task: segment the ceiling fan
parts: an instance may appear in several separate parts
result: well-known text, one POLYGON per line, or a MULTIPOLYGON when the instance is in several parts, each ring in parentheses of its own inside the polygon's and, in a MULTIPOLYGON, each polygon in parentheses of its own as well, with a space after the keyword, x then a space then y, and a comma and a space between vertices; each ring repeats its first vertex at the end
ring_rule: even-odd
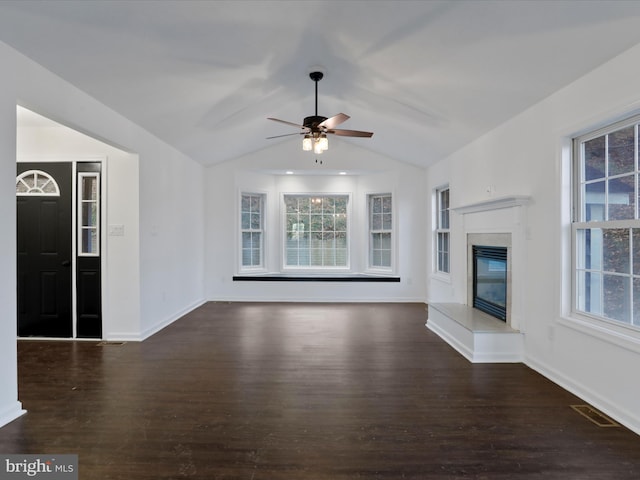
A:
POLYGON ((334 128, 349 119, 350 117, 342 112, 329 118, 318 115, 318 82, 323 78, 324 74, 319 71, 314 71, 309 74, 311 79, 315 82, 315 115, 311 116, 305 117, 302 124, 295 123, 270 117, 269 120, 275 121, 299 128, 301 132, 267 137, 269 139, 295 135, 304 135, 303 140, 303 150, 308 151, 313 150, 315 154, 320 154, 328 148, 328 143, 327 134, 332 134, 340 136, 359 137, 372 137, 373 133, 369 132, 354 130, 338 129, 334 128))

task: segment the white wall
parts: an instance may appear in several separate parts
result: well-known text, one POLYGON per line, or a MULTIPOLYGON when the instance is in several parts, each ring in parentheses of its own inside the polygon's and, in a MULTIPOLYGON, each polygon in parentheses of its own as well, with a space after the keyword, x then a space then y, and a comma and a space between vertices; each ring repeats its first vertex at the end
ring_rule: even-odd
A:
POLYGON ((203 168, 144 130, 4 44, 0 43, 0 63, 7 74, 0 77, 0 205, 0 219, 4 227, 0 230, 0 248, 3 253, 0 262, 0 383, 0 425, 20 414, 21 406, 17 398, 15 229, 16 104, 20 104, 54 120, 139 156, 139 196, 140 237, 139 241, 140 301, 139 329, 132 339, 142 339, 201 303, 204 298, 204 229, 202 222, 204 205, 203 168))
POLYGON ((103 161, 103 174, 106 174, 106 217, 103 223, 106 227, 103 232, 104 243, 103 256, 106 261, 103 270, 103 338, 108 339, 140 338, 140 277, 139 224, 139 182, 138 155, 125 152, 61 125, 57 127, 19 126, 17 138, 17 161, 103 161), (124 236, 108 236, 108 224, 124 226, 124 236))
MULTIPOLYGON (((429 190, 443 183, 451 183, 451 202, 454 207, 508 195, 530 195, 533 201, 526 209, 526 223, 523 227, 527 255, 518 278, 523 292, 520 308, 525 334, 525 352, 527 364, 640 433, 640 383, 637 379, 640 366, 640 335, 625 334, 609 335, 570 319, 570 290, 569 139, 577 134, 638 111, 640 107, 640 91, 637 86, 640 61, 640 46, 637 46, 548 98, 428 170, 429 190)), ((463 225, 459 215, 452 213, 453 256, 451 281, 448 285, 434 278, 429 279, 430 301, 466 301, 466 281, 465 273, 466 255, 463 225)), ((428 271, 433 267, 428 258, 428 271)))
POLYGON ((426 218, 424 187, 424 170, 379 155, 339 139, 330 138, 330 150, 322 155, 323 165, 317 165, 313 153, 301 151, 299 141, 290 140, 270 146, 260 151, 229 162, 208 168, 206 175, 207 261, 206 290, 208 300, 241 301, 424 301, 426 297, 425 256, 425 234, 423 226, 426 218), (282 193, 310 192, 317 193, 350 193, 352 198, 351 249, 351 265, 353 273, 361 273, 366 270, 368 242, 366 216, 366 195, 373 193, 393 193, 396 240, 399 244, 394 273, 402 280, 398 283, 268 282, 232 282, 232 276, 238 273, 237 242, 237 205, 241 191, 267 194, 267 270, 272 273, 281 271, 280 237, 281 233, 280 202, 282 193), (286 170, 294 171, 295 175, 281 175, 286 170), (342 169, 350 174, 342 176, 336 173, 342 169))

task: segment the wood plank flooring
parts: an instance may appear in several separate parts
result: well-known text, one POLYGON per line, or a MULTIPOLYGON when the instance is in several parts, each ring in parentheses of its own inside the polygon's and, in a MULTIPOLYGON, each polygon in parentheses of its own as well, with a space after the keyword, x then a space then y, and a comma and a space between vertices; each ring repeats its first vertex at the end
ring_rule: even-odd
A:
POLYGON ((292 304, 208 303, 142 343, 97 346, 97 342, 19 341, 19 389, 26 415, 0 429, 0 453, 77 453, 81 479, 244 479, 248 480, 443 479, 640 479, 640 437, 624 428, 599 428, 569 406, 585 403, 521 364, 470 364, 424 326, 426 313, 422 304, 292 304))

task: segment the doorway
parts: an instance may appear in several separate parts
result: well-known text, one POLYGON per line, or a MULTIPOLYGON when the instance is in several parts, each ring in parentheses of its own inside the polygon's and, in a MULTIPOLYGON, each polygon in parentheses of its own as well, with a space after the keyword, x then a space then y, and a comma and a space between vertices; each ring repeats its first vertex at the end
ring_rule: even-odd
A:
POLYGON ((100 214, 100 176, 101 164, 97 162, 43 162, 39 163, 18 163, 16 182, 17 214, 17 263, 18 337, 85 338, 102 338, 100 214))

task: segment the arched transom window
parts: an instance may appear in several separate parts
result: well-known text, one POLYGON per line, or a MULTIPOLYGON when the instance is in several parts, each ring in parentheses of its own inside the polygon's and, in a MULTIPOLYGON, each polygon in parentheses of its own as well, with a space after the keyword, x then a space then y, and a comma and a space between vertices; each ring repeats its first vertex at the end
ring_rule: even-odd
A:
POLYGON ((40 196, 59 196, 60 192, 59 187, 55 179, 45 172, 38 170, 31 170, 21 173, 16 179, 16 195, 19 196, 35 195, 40 196))

